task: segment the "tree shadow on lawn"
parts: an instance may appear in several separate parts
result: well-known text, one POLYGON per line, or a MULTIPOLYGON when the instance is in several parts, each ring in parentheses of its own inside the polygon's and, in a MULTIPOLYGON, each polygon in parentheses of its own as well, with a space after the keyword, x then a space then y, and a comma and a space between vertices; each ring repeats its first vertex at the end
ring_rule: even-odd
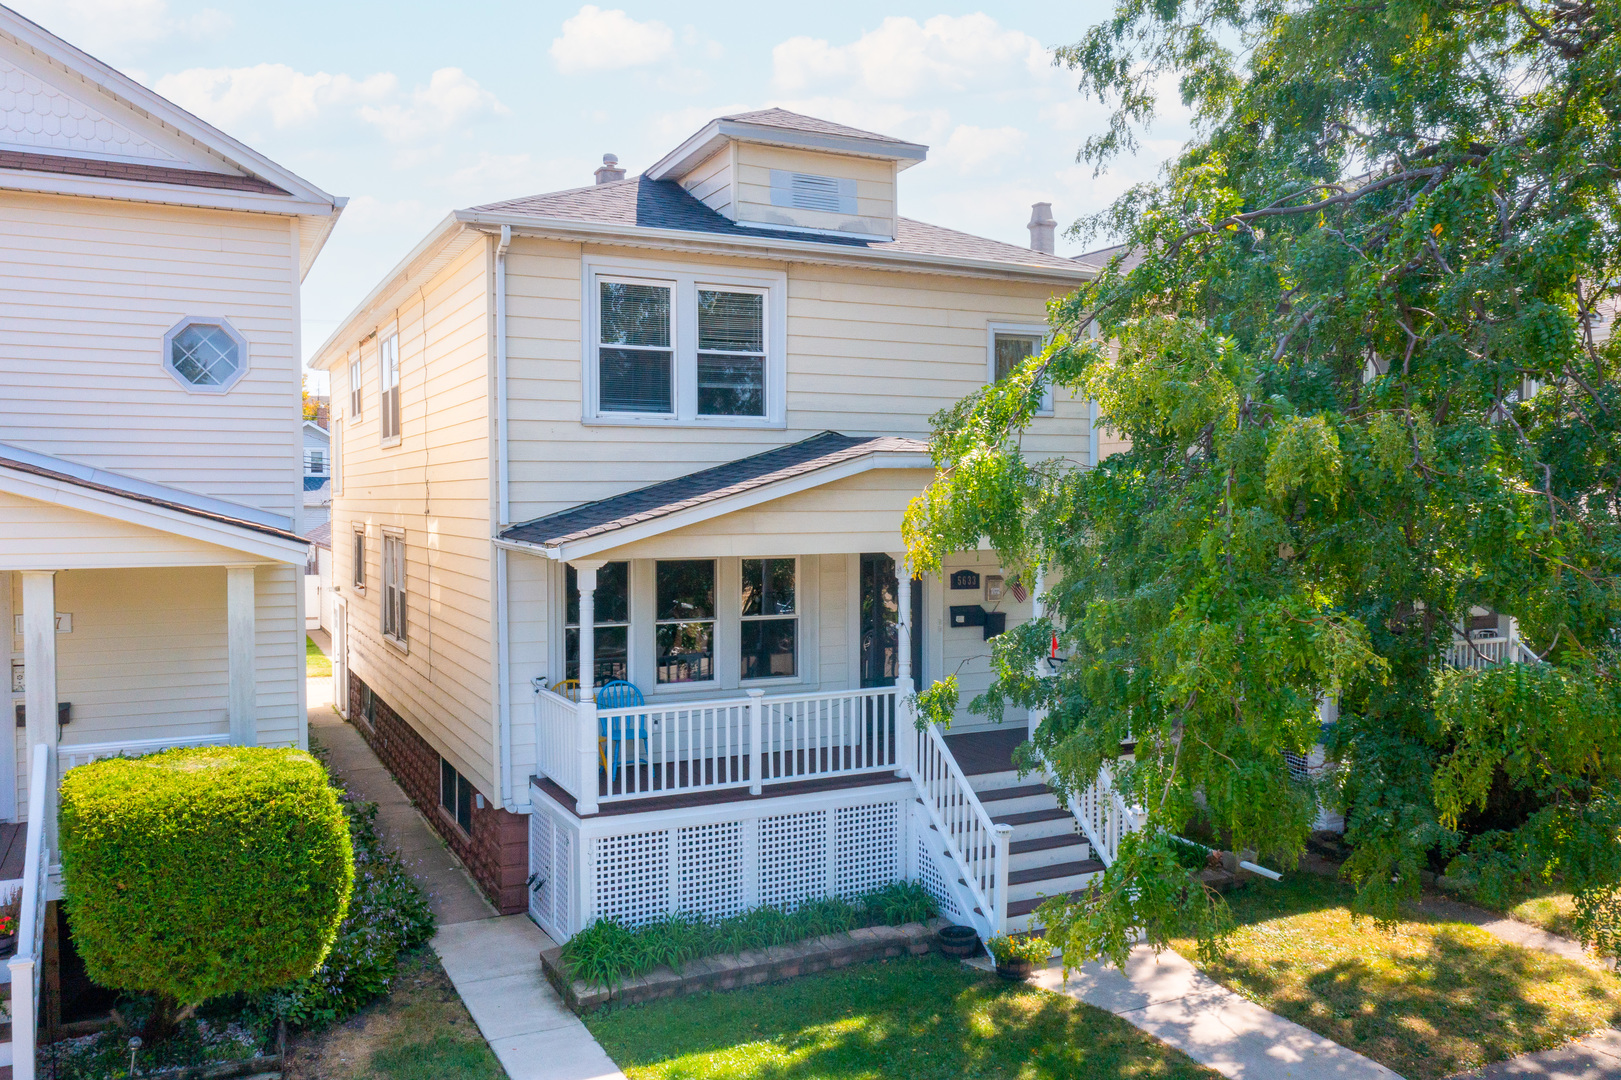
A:
POLYGON ((1478 928, 1413 913, 1392 929, 1379 928, 1371 919, 1351 919, 1348 888, 1321 883, 1264 897, 1234 899, 1240 928, 1222 962, 1209 969, 1210 974, 1283 1016, 1386 1065, 1413 1080, 1441 1077, 1508 1057, 1556 1046, 1621 1017, 1621 981, 1573 962, 1501 942, 1478 928))
POLYGON ((960 1077, 997 1078, 1119 1077, 1194 1080, 1216 1076, 1111 1015, 1048 992, 983 977, 944 960, 931 958, 877 963, 751 990, 701 995, 626 1009, 590 1022, 612 1057, 632 1075, 687 1080, 725 1076, 748 1080, 832 1080, 861 1077, 932 1080, 960 1077))

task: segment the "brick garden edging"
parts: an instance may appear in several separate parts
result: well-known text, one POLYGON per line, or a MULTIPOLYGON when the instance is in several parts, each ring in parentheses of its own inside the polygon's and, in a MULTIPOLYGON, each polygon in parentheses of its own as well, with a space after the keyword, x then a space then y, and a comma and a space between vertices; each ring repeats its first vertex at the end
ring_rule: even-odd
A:
POLYGON ((560 945, 541 951, 540 958, 545 976, 572 1010, 582 1014, 609 1003, 632 1004, 712 990, 725 990, 772 982, 875 959, 927 954, 933 947, 938 930, 948 921, 937 917, 925 923, 869 927, 848 932, 825 935, 800 942, 734 954, 705 957, 688 962, 679 973, 664 965, 609 989, 568 980, 562 968, 560 945))

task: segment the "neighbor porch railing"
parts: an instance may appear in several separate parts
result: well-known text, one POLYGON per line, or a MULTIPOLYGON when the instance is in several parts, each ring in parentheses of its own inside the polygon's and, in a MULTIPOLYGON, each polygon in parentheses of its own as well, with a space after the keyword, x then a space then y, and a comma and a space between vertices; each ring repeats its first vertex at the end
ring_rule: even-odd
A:
POLYGON ((8 962, 11 986, 12 1074, 14 1080, 35 1080, 43 947, 48 883, 51 859, 48 841, 49 792, 54 784, 51 749, 45 742, 34 746, 30 772, 27 835, 16 951, 8 962))
POLYGON ((769 696, 757 688, 729 699, 667 702, 609 709, 598 708, 592 700, 574 702, 544 687, 534 691, 538 771, 575 798, 580 814, 593 814, 601 803, 732 788, 759 794, 764 786, 841 775, 905 770, 900 756, 905 744, 897 741, 897 695, 893 686, 769 696))

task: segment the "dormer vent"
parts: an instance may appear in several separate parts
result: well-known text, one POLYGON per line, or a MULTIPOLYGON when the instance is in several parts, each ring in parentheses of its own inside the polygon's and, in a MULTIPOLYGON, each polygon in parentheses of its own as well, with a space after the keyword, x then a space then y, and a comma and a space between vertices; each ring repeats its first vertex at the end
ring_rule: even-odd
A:
POLYGON ((603 165, 594 171, 595 183, 599 185, 613 181, 622 180, 626 177, 626 171, 618 166, 618 159, 615 154, 609 153, 603 156, 603 165))
POLYGON ((856 180, 832 177, 775 169, 771 169, 771 204, 776 206, 849 215, 857 214, 856 180))

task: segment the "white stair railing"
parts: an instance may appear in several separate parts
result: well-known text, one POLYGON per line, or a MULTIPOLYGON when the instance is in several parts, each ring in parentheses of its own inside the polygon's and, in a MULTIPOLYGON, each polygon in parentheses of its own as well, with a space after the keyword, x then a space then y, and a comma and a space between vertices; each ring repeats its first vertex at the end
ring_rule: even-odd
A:
POLYGON ((1140 827, 1140 816, 1127 807, 1113 784, 1112 772, 1106 764, 1094 783, 1078 794, 1070 796, 1069 807, 1100 861, 1106 866, 1111 866, 1118 856, 1120 842, 1124 835, 1140 827))
POLYGON ((916 747, 912 777, 918 799, 978 909, 974 921, 982 937, 1005 932, 1007 921, 1007 883, 1011 826, 993 824, 935 726, 931 722, 915 733, 916 747))
POLYGON ((37 1073, 37 1040, 43 948, 50 854, 46 843, 48 806, 47 796, 54 782, 53 757, 50 746, 43 742, 35 745, 31 764, 25 861, 16 951, 8 962, 11 985, 12 1073, 14 1080, 35 1080, 37 1073))

